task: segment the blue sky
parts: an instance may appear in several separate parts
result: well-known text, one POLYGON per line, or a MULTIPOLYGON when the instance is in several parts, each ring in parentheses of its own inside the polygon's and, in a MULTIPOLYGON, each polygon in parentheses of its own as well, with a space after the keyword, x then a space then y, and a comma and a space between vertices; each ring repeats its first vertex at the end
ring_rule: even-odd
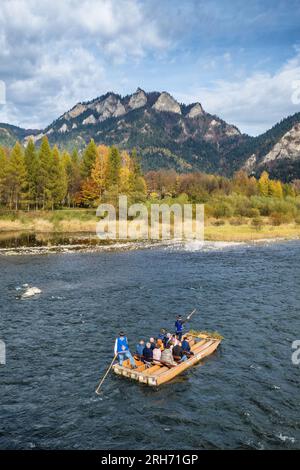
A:
POLYGON ((236 125, 244 132, 255 135, 267 129, 283 118, 300 110, 300 103, 292 97, 300 79, 300 2, 293 0, 286 1, 196 0, 63 0, 40 1, 34 0, 2 0, 0 4, 0 79, 6 83, 7 104, 0 107, 0 121, 27 127, 44 127, 77 102, 91 99, 108 91, 124 94, 132 93, 139 86, 147 91, 168 91, 180 101, 187 103, 200 101, 205 109, 236 125))

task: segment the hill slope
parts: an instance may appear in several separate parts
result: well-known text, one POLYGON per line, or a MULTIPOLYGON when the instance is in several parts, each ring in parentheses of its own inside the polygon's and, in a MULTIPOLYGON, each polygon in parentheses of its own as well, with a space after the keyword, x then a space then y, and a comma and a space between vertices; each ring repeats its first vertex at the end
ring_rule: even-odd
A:
POLYGON ((115 144, 124 149, 136 148, 141 151, 144 170, 163 168, 173 168, 179 171, 193 171, 198 170, 215 173, 231 174, 240 168, 258 174, 266 168, 273 175, 288 180, 300 176, 300 141, 297 127, 292 131, 294 125, 300 124, 300 112, 283 120, 271 129, 258 137, 252 137, 241 134, 237 127, 228 123, 216 116, 210 114, 203 109, 200 103, 180 104, 167 92, 155 92, 147 93, 139 88, 134 94, 123 97, 111 92, 88 102, 78 103, 43 130, 31 131, 0 123, 0 144, 10 146, 17 140, 25 142, 32 137, 38 145, 44 135, 47 135, 51 143, 56 143, 62 148, 72 149, 75 145, 81 150, 92 137, 97 144, 103 143, 110 145, 115 144), (284 140, 280 142, 286 133, 284 140))

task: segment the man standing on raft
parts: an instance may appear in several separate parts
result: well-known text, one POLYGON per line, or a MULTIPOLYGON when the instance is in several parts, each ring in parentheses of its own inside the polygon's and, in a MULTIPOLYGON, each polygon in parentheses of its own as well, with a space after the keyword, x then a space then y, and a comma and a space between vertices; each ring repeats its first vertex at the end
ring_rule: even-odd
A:
POLYGON ((118 338, 116 338, 114 350, 115 355, 119 355, 118 356, 119 365, 122 366, 123 362, 125 359, 129 359, 131 364, 133 368, 136 368, 135 362, 130 352, 127 338, 124 332, 120 332, 118 338))
POLYGON ((176 330, 176 334, 179 340, 180 341, 181 341, 183 333, 184 328, 184 324, 188 321, 189 321, 192 316, 196 311, 196 309, 194 309, 184 320, 181 315, 178 315, 176 318, 175 326, 176 330))
POLYGON ((178 315, 176 318, 175 326, 176 330, 176 334, 179 340, 181 341, 183 333, 184 325, 184 324, 186 320, 183 320, 181 315, 178 315))

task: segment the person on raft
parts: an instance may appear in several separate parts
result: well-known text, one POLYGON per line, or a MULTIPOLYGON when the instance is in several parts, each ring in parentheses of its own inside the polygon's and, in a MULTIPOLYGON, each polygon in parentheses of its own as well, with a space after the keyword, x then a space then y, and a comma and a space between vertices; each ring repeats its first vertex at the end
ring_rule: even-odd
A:
POLYGON ((147 342, 145 347, 143 351, 143 360, 147 367, 150 367, 153 359, 153 350, 150 342, 147 342))
POLYGON ((176 362, 182 362, 188 359, 184 352, 182 347, 182 343, 181 342, 177 342, 179 343, 173 347, 172 353, 174 358, 176 362))
POLYGON ((141 358, 142 360, 143 355, 143 351, 145 346, 145 344, 144 340, 141 339, 137 345, 136 348, 136 354, 140 360, 141 358))
POLYGON ((168 365, 173 366, 177 364, 174 359, 170 345, 171 344, 167 344, 164 350, 162 351, 161 356, 161 362, 164 364, 168 365))
POLYGON ((176 318, 175 326, 176 330, 176 334, 179 340, 180 342, 183 334, 184 324, 186 321, 185 319, 184 321, 181 315, 178 315, 176 318))
POLYGON ((127 337, 126 337, 124 332, 121 331, 118 338, 116 338, 114 350, 115 355, 119 355, 118 356, 119 365, 122 366, 125 359, 129 359, 132 366, 132 368, 136 368, 136 365, 134 359, 131 354, 129 348, 127 337))
POLYGON ((190 356, 195 354, 191 351, 191 349, 190 345, 187 339, 187 337, 184 337, 181 345, 182 347, 182 349, 185 355, 190 356))

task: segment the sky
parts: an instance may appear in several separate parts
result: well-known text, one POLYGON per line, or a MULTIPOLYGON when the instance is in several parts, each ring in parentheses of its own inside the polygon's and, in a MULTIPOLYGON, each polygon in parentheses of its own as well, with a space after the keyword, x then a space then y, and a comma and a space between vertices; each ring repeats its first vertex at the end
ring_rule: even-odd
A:
POLYGON ((80 101, 87 101, 112 90, 123 95, 132 94, 138 86, 147 91, 168 91, 180 102, 188 104, 199 101, 207 112, 217 115, 250 135, 260 134, 285 117, 300 111, 300 0, 227 0, 42 0, 0 0, 0 96, 0 121, 28 128, 43 128, 80 101), (6 100, 3 105, 3 88, 5 84, 6 100))

